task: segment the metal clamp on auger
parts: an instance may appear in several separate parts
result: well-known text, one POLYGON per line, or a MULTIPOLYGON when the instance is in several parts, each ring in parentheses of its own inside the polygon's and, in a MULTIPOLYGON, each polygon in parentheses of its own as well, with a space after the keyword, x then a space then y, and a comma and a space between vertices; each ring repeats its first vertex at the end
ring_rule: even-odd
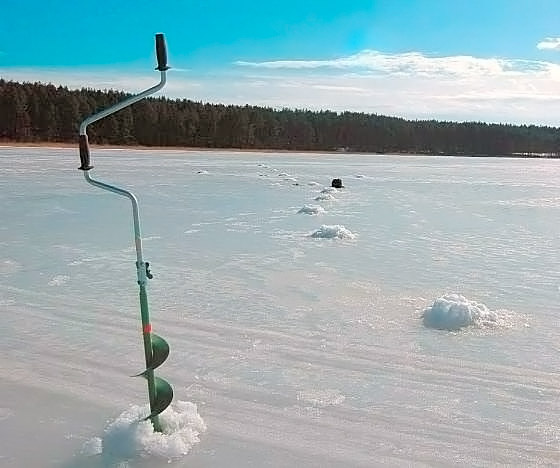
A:
POLYGON ((153 334, 149 316, 149 311, 146 287, 146 280, 153 277, 149 269, 149 263, 143 260, 138 201, 133 193, 122 188, 102 182, 91 177, 89 172, 93 167, 90 162, 90 151, 87 133, 87 126, 132 104, 160 90, 166 84, 166 72, 169 68, 167 64, 167 53, 165 41, 163 34, 156 34, 156 54, 158 65, 155 69, 161 72, 160 82, 155 86, 112 106, 85 119, 81 124, 79 130, 79 140, 80 170, 84 171, 84 176, 87 182, 97 187, 129 198, 132 204, 137 275, 138 279, 143 341, 144 345, 146 369, 137 376, 144 376, 147 380, 150 408, 150 414, 145 418, 151 420, 155 431, 161 431, 158 415, 168 407, 173 397, 173 390, 169 383, 163 379, 154 376, 154 370, 160 366, 167 358, 169 354, 169 347, 166 341, 158 335, 153 334))
POLYGON ((153 276, 149 268, 150 264, 149 262, 145 262, 145 267, 146 277, 149 279, 153 279, 153 276))

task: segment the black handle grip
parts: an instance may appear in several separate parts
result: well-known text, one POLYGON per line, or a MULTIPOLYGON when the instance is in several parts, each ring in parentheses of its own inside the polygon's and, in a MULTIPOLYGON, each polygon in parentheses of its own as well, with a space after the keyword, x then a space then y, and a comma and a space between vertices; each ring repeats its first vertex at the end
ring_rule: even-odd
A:
POLYGON ((164 35, 160 33, 155 35, 156 43, 156 53, 158 65, 155 70, 164 71, 169 69, 167 63, 167 50, 164 35))
POLYGON ((87 171, 93 168, 90 164, 90 153, 88 140, 88 136, 84 134, 79 136, 79 150, 81 165, 79 168, 81 170, 87 171))

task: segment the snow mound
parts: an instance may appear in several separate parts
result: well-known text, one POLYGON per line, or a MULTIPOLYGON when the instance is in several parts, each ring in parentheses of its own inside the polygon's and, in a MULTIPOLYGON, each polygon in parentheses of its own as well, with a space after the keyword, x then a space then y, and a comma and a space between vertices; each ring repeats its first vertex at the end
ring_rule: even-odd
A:
POLYGON ((328 201, 336 199, 334 198, 332 194, 328 193, 321 193, 313 200, 318 201, 328 201))
POLYGON ((310 234, 311 237, 316 238, 324 238, 331 239, 335 238, 342 239, 353 239, 357 236, 342 225, 322 225, 319 229, 310 234))
POLYGON ((346 397, 336 389, 325 389, 323 390, 303 390, 297 393, 297 400, 305 403, 317 408, 324 408, 330 406, 336 406, 340 405, 345 401, 346 397))
POLYGON ((21 268, 21 265, 15 261, 10 259, 8 259, 0 261, 0 274, 11 274, 17 271, 21 268))
POLYGON ((333 187, 324 187, 321 191, 321 193, 325 194, 329 193, 328 194, 336 193, 338 191, 337 188, 333 187))
POLYGON ((49 286, 58 286, 66 284, 70 278, 69 276, 65 275, 55 275, 48 283, 49 286))
POLYGON ((458 330, 461 328, 470 326, 483 327, 489 327, 500 325, 501 320, 497 312, 489 310, 485 304, 471 301, 459 294, 447 294, 435 300, 431 306, 424 309, 422 316, 424 325, 429 328, 448 330, 458 330))
POLYGON ((90 456, 101 455, 105 461, 113 466, 141 457, 152 456, 173 460, 188 454, 192 447, 199 442, 199 435, 206 430, 206 425, 198 413, 196 404, 190 402, 178 401, 160 414, 159 418, 162 429, 161 433, 154 431, 151 422, 143 420, 149 413, 148 406, 132 406, 107 426, 102 438, 96 437, 87 441, 82 448, 83 453, 90 456))
POLYGON ((303 214, 316 215, 320 214, 325 213, 325 209, 320 206, 314 205, 304 205, 298 212, 298 214, 303 214))

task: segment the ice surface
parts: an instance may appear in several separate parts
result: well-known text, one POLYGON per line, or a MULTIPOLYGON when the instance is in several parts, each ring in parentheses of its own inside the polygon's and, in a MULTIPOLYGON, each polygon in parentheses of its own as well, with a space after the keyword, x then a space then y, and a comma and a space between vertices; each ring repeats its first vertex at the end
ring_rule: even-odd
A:
POLYGON ((557 373, 560 348, 557 203, 560 174, 560 160, 362 155, 172 151, 92 151, 93 176, 131 189, 139 198, 145 256, 155 277, 147 284, 152 326, 170 345, 169 359, 155 372, 172 384, 176 397, 172 407, 182 423, 157 436, 146 425, 136 424, 147 400, 145 380, 129 378, 144 367, 130 201, 92 187, 83 181, 76 149, 0 149, 0 309, 3 321, 0 333, 0 363, 2 367, 0 461, 2 467, 80 468, 245 467, 558 466, 560 381, 557 373), (311 201, 334 174, 354 182, 352 189, 333 193, 336 200, 321 217, 297 215, 298 209, 311 201), (438 311, 440 320, 470 324, 454 332, 435 332, 418 318, 423 309, 438 311), (358 235, 356 241, 339 239, 340 228, 320 231, 333 239, 309 239, 319 225, 344 226, 358 235), (194 403, 207 431, 194 413, 176 406, 181 400, 194 403), (297 187, 275 175, 282 172, 298 179, 297 187), (445 291, 463 296, 441 300, 445 291))

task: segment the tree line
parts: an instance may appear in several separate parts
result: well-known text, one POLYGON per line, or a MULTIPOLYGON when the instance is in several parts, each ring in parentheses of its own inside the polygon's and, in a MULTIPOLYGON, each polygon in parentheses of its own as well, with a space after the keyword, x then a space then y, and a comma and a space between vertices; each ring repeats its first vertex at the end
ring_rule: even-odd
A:
MULTIPOLYGON (((147 98, 88 127, 89 142, 100 144, 157 146, 181 146, 215 148, 339 151, 357 151, 377 153, 394 153, 465 155, 530 155, 545 154, 555 157, 560 155, 560 128, 530 125, 489 124, 480 122, 455 122, 428 120, 412 120, 367 113, 276 109, 248 105, 242 106, 204 103, 183 99, 160 98, 147 98)), ((78 125, 84 118, 129 96, 121 91, 88 89, 70 90, 66 87, 37 83, 22 83, 0 79, 0 140, 20 142, 77 142, 78 125)))

